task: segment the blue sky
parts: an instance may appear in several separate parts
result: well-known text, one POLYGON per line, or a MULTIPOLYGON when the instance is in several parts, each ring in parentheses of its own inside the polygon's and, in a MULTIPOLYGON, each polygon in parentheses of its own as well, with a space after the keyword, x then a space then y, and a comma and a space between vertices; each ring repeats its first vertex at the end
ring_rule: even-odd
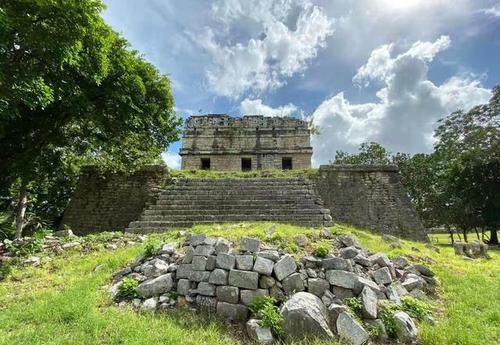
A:
MULTIPOLYGON (((500 83, 500 1, 478 0, 238 0, 207 1, 203 0, 104 0, 108 7, 103 14, 105 20, 163 73, 168 75, 172 82, 178 114, 184 117, 200 113, 226 113, 236 116, 244 114, 260 114, 272 116, 292 116, 309 119, 320 129, 320 134, 312 138, 314 166, 333 160, 336 150, 356 151, 361 142, 378 141, 393 152, 430 152, 433 144, 432 132, 438 119, 458 109, 466 109, 489 100, 492 87, 500 83)), ((174 143, 164 155, 168 165, 178 168, 180 143, 174 143)))

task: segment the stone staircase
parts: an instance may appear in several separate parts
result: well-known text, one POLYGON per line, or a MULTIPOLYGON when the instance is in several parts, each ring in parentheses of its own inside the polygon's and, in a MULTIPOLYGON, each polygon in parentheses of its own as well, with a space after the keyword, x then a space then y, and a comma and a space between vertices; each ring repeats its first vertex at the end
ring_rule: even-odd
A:
POLYGON ((320 197, 314 190, 314 183, 304 178, 261 178, 235 179, 182 179, 162 190, 159 194, 155 203, 147 205, 139 220, 131 222, 126 231, 137 233, 159 232, 171 229, 188 227, 198 224, 204 224, 246 221, 271 221, 310 226, 328 225, 332 221, 329 209, 323 207, 323 203, 320 197))

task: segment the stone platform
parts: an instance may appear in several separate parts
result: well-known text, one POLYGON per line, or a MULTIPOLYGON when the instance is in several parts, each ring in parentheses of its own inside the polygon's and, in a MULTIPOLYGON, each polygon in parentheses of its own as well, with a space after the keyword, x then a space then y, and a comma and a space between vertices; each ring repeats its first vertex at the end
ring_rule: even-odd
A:
POLYGON ((202 224, 247 221, 271 221, 288 223, 297 225, 318 226, 331 224, 330 210, 324 207, 321 197, 316 193, 313 182, 305 178, 225 178, 223 179, 183 179, 165 188, 159 195, 156 202, 146 207, 139 219, 130 223, 126 231, 138 233, 156 232, 176 228, 189 227, 196 224, 202 224))

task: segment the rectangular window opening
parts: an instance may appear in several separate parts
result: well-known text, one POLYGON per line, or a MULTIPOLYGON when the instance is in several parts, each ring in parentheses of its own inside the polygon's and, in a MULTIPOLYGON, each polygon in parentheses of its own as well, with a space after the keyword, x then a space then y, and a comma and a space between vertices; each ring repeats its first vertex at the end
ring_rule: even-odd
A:
POLYGON ((282 169, 285 170, 291 170, 292 168, 292 158, 288 157, 284 157, 283 159, 282 157, 282 169))
POLYGON ((211 163, 210 158, 201 158, 201 169, 204 170, 210 170, 211 166, 211 163))
POLYGON ((241 161, 241 167, 242 171, 248 171, 252 170, 252 165, 251 158, 242 158, 241 161))

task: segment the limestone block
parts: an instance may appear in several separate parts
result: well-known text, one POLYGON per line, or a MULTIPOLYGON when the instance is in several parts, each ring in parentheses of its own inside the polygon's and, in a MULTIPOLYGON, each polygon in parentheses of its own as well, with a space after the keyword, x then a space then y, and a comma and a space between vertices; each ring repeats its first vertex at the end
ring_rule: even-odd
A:
POLYGON ((305 289, 303 280, 300 273, 294 273, 282 280, 283 290, 284 290, 286 295, 289 295, 295 292, 299 292, 304 290, 305 289))
POLYGON ((329 258, 323 259, 321 262, 322 267, 326 270, 335 270, 352 271, 352 267, 351 263, 347 260, 339 257, 331 257, 329 258))
POLYGON ((259 276, 258 273, 254 272, 231 269, 229 273, 229 285, 249 289, 258 289, 258 280, 259 276))
POLYGON ((293 258, 289 255, 284 255, 274 266, 274 274, 276 278, 280 281, 281 281, 286 277, 293 273, 297 270, 297 266, 293 258))
POLYGON ((329 290, 330 285, 328 281, 324 279, 318 278, 312 278, 308 279, 308 292, 309 292, 321 298, 324 294, 326 290, 329 290))
POLYGON ((240 322, 244 322, 247 320, 249 311, 247 307, 243 305, 239 304, 233 304, 225 302, 217 302, 217 313, 222 316, 230 320, 240 322))
POLYGON ((221 253, 217 255, 216 260, 216 267, 228 270, 233 269, 235 266, 235 256, 229 254, 221 253))
POLYGON ((206 257, 202 256, 194 256, 192 262, 192 269, 195 271, 203 271, 206 269, 207 259, 206 257))
POLYGON ((258 256, 255 261, 253 268, 253 271, 260 273, 260 274, 269 276, 273 273, 274 262, 271 260, 261 257, 258 256))
POLYGON ((259 251, 261 245, 261 241, 257 238, 243 237, 240 241, 240 249, 245 252, 254 253, 259 251))
POLYGON ((240 270, 252 270, 254 262, 253 260, 253 256, 251 255, 236 255, 236 268, 240 270))
POLYGON ((168 292, 172 289, 173 285, 172 273, 168 273, 151 280, 141 283, 137 288, 137 292, 140 296, 144 297, 148 297, 157 296, 164 293, 168 292))
POLYGON ((256 297, 265 296, 269 296, 269 291, 266 289, 258 289, 256 290, 240 290, 240 300, 242 304, 246 305, 250 305, 256 297))
POLYGON ((234 303, 238 303, 239 299, 239 290, 237 287, 229 286, 217 286, 216 290, 216 294, 217 298, 220 302, 234 303))
POLYGON ((209 282, 210 283, 217 285, 226 285, 228 282, 228 272, 222 269, 215 269, 210 273, 209 282))

